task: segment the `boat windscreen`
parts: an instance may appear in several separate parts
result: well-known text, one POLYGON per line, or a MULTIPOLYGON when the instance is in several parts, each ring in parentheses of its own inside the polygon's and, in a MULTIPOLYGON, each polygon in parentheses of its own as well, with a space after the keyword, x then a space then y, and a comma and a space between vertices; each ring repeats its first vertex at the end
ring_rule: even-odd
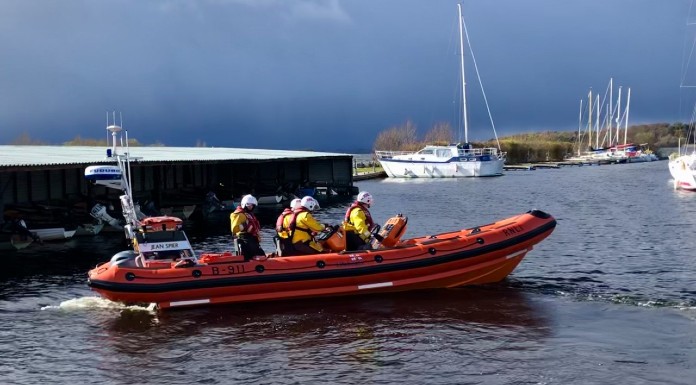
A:
POLYGON ((164 242, 181 241, 187 241, 184 231, 162 231, 158 232, 136 233, 137 242, 142 243, 164 242))

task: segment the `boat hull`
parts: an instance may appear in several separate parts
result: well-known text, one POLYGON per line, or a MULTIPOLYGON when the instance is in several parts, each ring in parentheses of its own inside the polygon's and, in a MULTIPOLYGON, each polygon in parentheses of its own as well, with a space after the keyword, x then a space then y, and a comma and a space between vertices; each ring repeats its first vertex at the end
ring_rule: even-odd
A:
POLYGON ((465 161, 431 162, 419 162, 389 159, 379 159, 380 164, 389 177, 406 178, 441 178, 464 177, 475 177, 498 176, 503 175, 504 160, 500 159, 465 161))
POLYGON ((683 155, 670 160, 668 165, 670 173, 674 181, 674 188, 693 191, 696 191, 696 155, 693 154, 689 155, 683 155))
POLYGON ((69 239, 73 237, 76 233, 76 229, 72 230, 68 230, 64 228, 44 228, 42 229, 29 229, 30 232, 36 236, 42 241, 57 241, 69 239))
POLYGON ((89 272, 89 285, 106 299, 128 303, 155 303, 161 308, 227 303, 360 294, 454 287, 498 282, 508 276, 534 246, 552 232, 556 224, 554 218, 540 211, 533 211, 485 226, 403 241, 394 247, 367 251, 270 258, 263 260, 232 262, 227 257, 211 255, 195 266, 179 268, 174 267, 156 268, 129 267, 108 263, 98 266, 89 272))

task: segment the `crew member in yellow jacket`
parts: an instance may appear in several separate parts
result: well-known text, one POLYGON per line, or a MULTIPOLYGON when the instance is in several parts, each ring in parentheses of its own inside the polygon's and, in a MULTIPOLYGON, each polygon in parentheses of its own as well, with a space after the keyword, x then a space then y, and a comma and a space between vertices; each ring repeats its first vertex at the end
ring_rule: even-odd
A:
POLYGON ((368 210, 374 201, 372 196, 369 192, 363 191, 358 194, 356 201, 347 209, 343 224, 346 234, 346 249, 351 251, 358 250, 371 249, 371 238, 375 237, 378 241, 382 241, 381 236, 372 233, 376 226, 368 210))
POLYGON ((323 251, 322 246, 314 240, 314 233, 322 231, 327 227, 319 222, 312 216, 311 212, 318 208, 320 204, 312 197, 306 196, 301 199, 300 207, 294 211, 292 215, 285 218, 285 223, 290 232, 292 241, 292 255, 316 254, 323 251))
POLYGON ((254 208, 258 205, 256 198, 251 195, 245 195, 242 199, 241 203, 234 212, 230 214, 230 223, 232 235, 238 242, 245 260, 250 260, 256 256, 264 256, 265 252, 260 246, 260 223, 253 213, 254 208))
POLYGON ((279 243, 280 250, 283 256, 291 255, 292 251, 292 246, 290 236, 289 224, 293 213, 301 207, 301 199, 297 198, 292 200, 289 207, 283 210, 283 212, 278 216, 275 228, 277 235, 277 239, 279 243))

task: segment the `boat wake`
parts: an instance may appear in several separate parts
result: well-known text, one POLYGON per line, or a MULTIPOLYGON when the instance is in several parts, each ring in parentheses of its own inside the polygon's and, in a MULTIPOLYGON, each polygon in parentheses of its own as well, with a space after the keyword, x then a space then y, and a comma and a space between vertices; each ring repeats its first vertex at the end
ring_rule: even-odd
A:
POLYGON ((87 296, 85 297, 75 298, 61 302, 58 306, 53 306, 51 305, 42 307, 42 310, 58 309, 65 310, 99 309, 126 311, 139 311, 152 313, 156 313, 155 304, 150 304, 148 307, 136 305, 128 305, 93 296, 87 296))
MULTIPOLYGON (((530 292, 569 298, 577 301, 600 302, 642 307, 651 308, 671 308, 677 310, 691 312, 696 315, 696 300, 689 296, 674 295, 664 294, 665 298, 657 298, 653 295, 630 294, 613 292, 596 288, 584 287, 576 282, 592 282, 592 280, 580 279, 575 279, 574 282, 550 283, 542 283, 538 282, 532 283, 521 280, 508 280, 505 285, 530 292)), ((539 276, 537 279, 542 280, 539 276)), ((626 289, 624 291, 630 291, 626 289)))

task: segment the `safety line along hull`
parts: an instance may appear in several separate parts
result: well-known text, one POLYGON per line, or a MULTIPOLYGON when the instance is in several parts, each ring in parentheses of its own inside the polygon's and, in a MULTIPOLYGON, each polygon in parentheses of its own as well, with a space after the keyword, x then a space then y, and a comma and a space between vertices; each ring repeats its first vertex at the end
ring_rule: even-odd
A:
POLYGON ((540 211, 530 212, 480 227, 402 241, 396 247, 366 251, 270 258, 265 260, 242 262, 226 262, 221 254, 219 260, 210 257, 207 263, 189 267, 147 268, 129 267, 107 264, 98 266, 89 272, 89 285, 107 299, 129 303, 157 303, 160 308, 226 303, 402 291, 422 289, 454 287, 498 282, 508 276, 534 246, 551 234, 557 224, 553 217, 540 211))

